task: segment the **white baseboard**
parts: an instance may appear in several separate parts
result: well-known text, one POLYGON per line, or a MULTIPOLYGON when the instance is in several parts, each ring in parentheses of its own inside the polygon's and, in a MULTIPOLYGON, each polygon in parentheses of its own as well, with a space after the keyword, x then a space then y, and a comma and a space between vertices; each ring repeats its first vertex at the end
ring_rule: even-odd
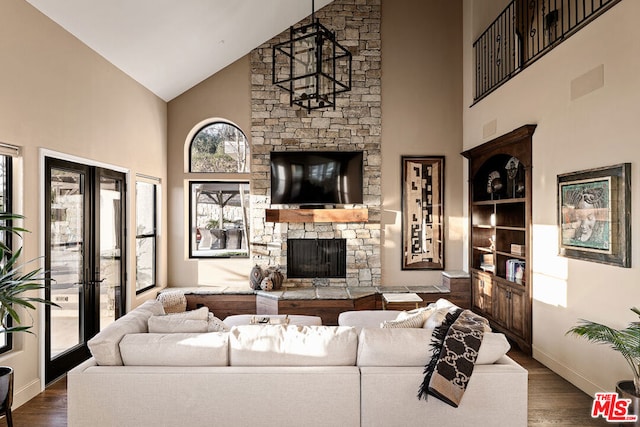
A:
POLYGON ((537 360, 557 374, 577 387, 591 397, 593 397, 596 392, 601 392, 605 390, 605 387, 595 384, 565 365, 552 358, 552 357, 533 346, 533 358, 537 360))
POLYGON ((40 379, 36 377, 32 382, 28 384, 24 387, 18 390, 14 390, 14 395, 12 409, 14 410, 30 400, 42 392, 40 379))

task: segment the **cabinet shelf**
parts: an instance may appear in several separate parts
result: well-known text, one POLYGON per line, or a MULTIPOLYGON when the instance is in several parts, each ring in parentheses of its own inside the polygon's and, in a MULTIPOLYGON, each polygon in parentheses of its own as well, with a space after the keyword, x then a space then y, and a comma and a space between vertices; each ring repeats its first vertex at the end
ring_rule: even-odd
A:
POLYGON ((474 228, 483 229, 493 229, 494 227, 494 226, 482 224, 478 224, 480 225, 473 225, 474 228))
POLYGON ((505 226, 496 225, 495 228, 499 230, 516 231, 520 231, 525 232, 526 230, 526 228, 525 227, 521 227, 505 226))
POLYGON ((472 248, 481 252, 491 253, 494 251, 489 247, 479 247, 475 246, 472 248))
POLYGON ((508 252, 496 251, 496 254, 508 257, 522 260, 526 260, 526 256, 524 255, 518 255, 508 252))
POLYGON ((507 199, 487 200, 473 201, 472 204, 475 205, 479 206, 488 205, 499 205, 510 204, 523 203, 527 200, 524 198, 511 198, 507 199))

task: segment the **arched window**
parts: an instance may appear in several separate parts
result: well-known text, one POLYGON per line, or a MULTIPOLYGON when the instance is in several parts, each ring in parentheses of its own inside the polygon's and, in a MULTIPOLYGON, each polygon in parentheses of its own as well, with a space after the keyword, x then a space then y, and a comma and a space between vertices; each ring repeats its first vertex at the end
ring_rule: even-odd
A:
POLYGON ((248 140, 243 132, 236 126, 227 122, 218 121, 207 124, 196 133, 191 142, 189 172, 228 173, 250 173, 250 153, 248 140))
POLYGON ((209 173, 206 177, 192 175, 188 177, 189 195, 189 258, 232 258, 249 256, 250 175, 250 146, 245 134, 235 125, 223 119, 213 119, 196 126, 189 135, 194 135, 189 142, 188 136, 185 143, 189 143, 189 173, 209 173))

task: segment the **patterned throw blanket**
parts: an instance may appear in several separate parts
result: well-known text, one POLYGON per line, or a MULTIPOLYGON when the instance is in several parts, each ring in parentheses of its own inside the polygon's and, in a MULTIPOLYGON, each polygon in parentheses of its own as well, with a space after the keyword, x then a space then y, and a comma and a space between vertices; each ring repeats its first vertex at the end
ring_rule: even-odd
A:
POLYGON ((458 407, 471 376, 485 329, 488 323, 486 319, 468 310, 456 309, 454 312, 449 312, 440 326, 435 329, 432 338, 432 346, 433 352, 430 362, 425 366, 424 375, 424 380, 419 389, 418 398, 426 398, 429 393, 453 407, 458 407))

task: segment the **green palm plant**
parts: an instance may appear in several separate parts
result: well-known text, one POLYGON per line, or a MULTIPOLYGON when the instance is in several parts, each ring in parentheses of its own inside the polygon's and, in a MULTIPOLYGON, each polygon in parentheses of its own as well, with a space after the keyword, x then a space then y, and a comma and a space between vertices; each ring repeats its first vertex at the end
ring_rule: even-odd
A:
MULTIPOLYGON (((35 260, 20 263, 22 247, 13 251, 0 239, 0 324, 2 328, 1 333, 29 332, 32 325, 22 325, 22 321, 16 307, 35 310, 35 304, 40 303, 57 306, 55 303, 38 297, 28 295, 30 291, 44 289, 48 280, 42 269, 38 268, 25 272, 27 266, 35 260)), ((7 213, 0 213, 0 233, 7 233, 21 237, 21 233, 29 231, 13 225, 15 220, 24 219, 22 215, 7 213)))
MULTIPOLYGON (((618 330, 599 323, 594 322, 581 319, 579 324, 571 328, 567 333, 583 337, 591 342, 610 345, 612 349, 619 352, 625 359, 633 372, 633 380, 636 396, 640 397, 640 322, 631 322, 627 328, 618 330)), ((640 309, 635 307, 630 309, 640 317, 640 309)))

